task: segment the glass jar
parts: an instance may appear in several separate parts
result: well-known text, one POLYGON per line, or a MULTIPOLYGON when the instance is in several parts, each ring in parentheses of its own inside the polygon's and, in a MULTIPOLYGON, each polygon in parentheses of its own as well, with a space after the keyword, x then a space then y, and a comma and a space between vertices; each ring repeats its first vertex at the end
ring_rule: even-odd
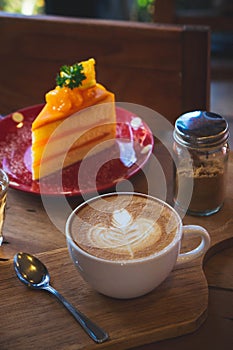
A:
POLYGON ((187 214, 202 216, 208 216, 218 211, 222 206, 224 201, 226 182, 228 157, 229 151, 228 140, 229 134, 228 125, 225 119, 219 115, 214 113, 203 111, 193 111, 181 115, 176 121, 173 135, 174 139, 173 149, 174 151, 174 178, 174 202, 181 210, 187 210, 187 214))

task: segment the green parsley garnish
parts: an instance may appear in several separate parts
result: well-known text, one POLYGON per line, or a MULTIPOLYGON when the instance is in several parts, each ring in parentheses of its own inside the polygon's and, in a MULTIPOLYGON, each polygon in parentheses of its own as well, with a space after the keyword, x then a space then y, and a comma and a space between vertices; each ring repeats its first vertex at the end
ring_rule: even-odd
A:
POLYGON ((82 81, 86 79, 86 77, 84 73, 83 72, 83 65, 77 63, 71 66, 65 65, 60 68, 60 71, 56 78, 56 82, 57 86, 63 87, 67 87, 71 89, 78 87, 82 85, 82 81))

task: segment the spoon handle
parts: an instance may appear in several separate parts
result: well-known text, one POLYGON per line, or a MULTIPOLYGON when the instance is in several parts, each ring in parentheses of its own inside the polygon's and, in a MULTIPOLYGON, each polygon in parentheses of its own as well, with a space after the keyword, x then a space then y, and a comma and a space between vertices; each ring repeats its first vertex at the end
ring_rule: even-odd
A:
POLYGON ((102 343, 108 339, 108 334, 102 329, 94 323, 88 318, 83 314, 76 309, 75 309, 73 305, 66 300, 58 291, 48 284, 47 286, 43 287, 43 288, 52 294, 57 297, 57 298, 66 308, 74 317, 83 328, 90 337, 97 343, 102 343))

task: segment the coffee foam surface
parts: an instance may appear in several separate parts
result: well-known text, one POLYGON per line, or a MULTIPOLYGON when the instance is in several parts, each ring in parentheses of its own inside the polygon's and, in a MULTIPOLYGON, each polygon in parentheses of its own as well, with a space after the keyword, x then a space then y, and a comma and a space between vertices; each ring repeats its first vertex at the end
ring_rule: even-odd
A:
POLYGON ((171 210, 155 200, 145 197, 137 195, 130 196, 123 194, 122 195, 105 197, 85 205, 77 212, 72 223, 72 235, 76 243, 84 250, 89 253, 98 257, 110 260, 131 260, 146 257, 163 249, 173 240, 178 226, 177 218, 171 210))

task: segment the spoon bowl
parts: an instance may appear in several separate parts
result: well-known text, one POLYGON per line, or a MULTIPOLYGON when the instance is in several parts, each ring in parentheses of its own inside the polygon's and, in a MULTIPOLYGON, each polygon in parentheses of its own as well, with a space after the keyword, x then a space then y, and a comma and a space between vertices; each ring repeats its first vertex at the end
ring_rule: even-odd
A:
POLYGON ((49 284, 50 280, 50 276, 48 270, 44 264, 34 256, 24 253, 19 253, 15 255, 14 262, 14 266, 17 276, 20 280, 22 282, 29 287, 36 289, 41 289, 49 284))
POLYGON ((50 285, 50 276, 48 270, 44 264, 38 259, 34 256, 27 253, 19 252, 14 257, 14 267, 16 274, 20 281, 30 288, 37 289, 45 290, 49 292, 58 298, 58 299, 74 317, 90 337, 97 343, 102 343, 108 339, 108 334, 102 329, 94 323, 82 313, 76 309, 56 290, 50 285))

